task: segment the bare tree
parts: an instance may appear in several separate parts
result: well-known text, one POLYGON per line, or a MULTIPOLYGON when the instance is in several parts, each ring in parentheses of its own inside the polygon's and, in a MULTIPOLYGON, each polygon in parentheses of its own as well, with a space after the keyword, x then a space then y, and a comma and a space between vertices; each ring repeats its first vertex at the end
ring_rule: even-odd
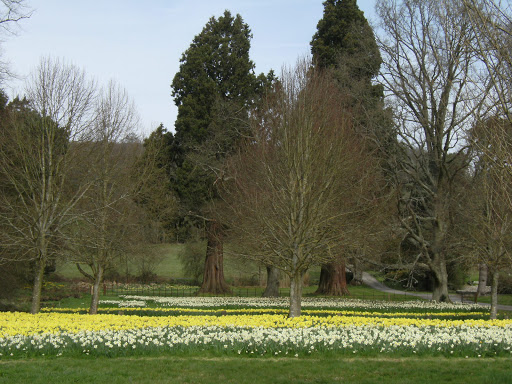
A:
MULTIPOLYGON (((16 33, 16 27, 18 22, 31 16, 32 12, 26 5, 24 0, 0 0, 0 35, 11 35, 16 33)), ((7 61, 0 60, 0 84, 7 78, 13 75, 9 69, 9 65, 7 61)), ((0 57, 1 55, 1 48, 0 50, 0 57)))
POLYGON ((100 286, 103 281, 105 270, 112 265, 116 257, 122 252, 126 252, 133 233, 130 229, 134 222, 128 218, 134 209, 133 197, 137 188, 130 176, 138 154, 142 148, 140 141, 134 140, 138 121, 134 106, 126 92, 114 82, 110 83, 101 93, 96 106, 95 117, 89 140, 90 149, 88 166, 92 184, 81 204, 81 220, 77 222, 73 248, 78 268, 93 284, 90 314, 97 314, 100 286), (90 273, 85 271, 79 264, 89 265, 90 273))
POLYGON ((32 13, 25 3, 25 0, 1 0, 0 4, 0 26, 5 32, 9 33, 13 33, 13 24, 15 24, 19 21, 26 18, 30 17, 32 13))
POLYGON ((228 232, 232 246, 237 252, 260 261, 265 265, 274 266, 290 277, 290 317, 300 316, 303 276, 311 265, 329 261, 339 254, 343 237, 341 233, 347 212, 341 210, 345 196, 352 193, 359 176, 354 171, 359 160, 359 154, 366 152, 350 126, 348 112, 344 110, 342 99, 337 88, 332 81, 311 68, 308 60, 301 60, 294 70, 283 71, 281 82, 260 113, 254 115, 253 134, 241 151, 232 158, 223 195, 227 207, 222 221, 228 225, 228 232))
POLYGON ((397 158, 398 183, 402 189, 399 204, 402 224, 408 231, 410 240, 420 251, 422 257, 432 272, 434 283, 433 300, 449 300, 448 291, 447 258, 449 250, 448 234, 450 230, 449 208, 451 197, 451 188, 455 175, 466 165, 459 160, 466 154, 465 135, 475 122, 477 112, 481 109, 488 90, 484 81, 478 77, 479 58, 469 43, 475 36, 475 31, 460 2, 453 0, 440 1, 428 0, 380 0, 377 4, 377 11, 380 18, 379 46, 383 55, 382 79, 390 104, 395 110, 402 152, 397 158))
POLYGON ((27 86, 29 109, 25 111, 15 110, 11 111, 8 124, 4 126, 2 144, 0 148, 0 171, 3 188, 10 191, 0 196, 1 201, 2 243, 5 248, 14 249, 18 259, 32 261, 34 266, 34 277, 31 312, 35 313, 39 311, 42 282, 44 269, 55 247, 64 237, 63 230, 74 221, 73 209, 82 198, 88 187, 87 183, 76 183, 73 188, 67 183, 78 163, 76 158, 84 132, 90 125, 90 114, 95 91, 94 82, 88 81, 83 71, 74 66, 47 58, 42 60, 27 86))
POLYGON ((487 109, 480 111, 480 118, 501 116, 512 123, 512 115, 510 111, 512 100, 512 33, 511 29, 512 23, 512 6, 509 1, 493 0, 462 0, 465 12, 477 32, 471 42, 471 48, 475 51, 485 68, 489 83, 490 92, 486 102, 487 109))
POLYGON ((473 250, 472 255, 474 260, 484 266, 491 275, 491 318, 495 319, 497 315, 499 274, 501 270, 512 265, 512 180, 509 176, 508 168, 512 159, 512 127, 507 119, 492 118, 476 126, 472 133, 473 143, 478 156, 475 175, 475 188, 473 207, 470 221, 473 225, 470 238, 473 250))
POLYGON ((509 235, 510 229, 510 215, 512 207, 512 172, 509 165, 511 160, 512 146, 512 115, 510 111, 512 106, 512 35, 510 27, 512 26, 512 6, 509 1, 493 0, 463 0, 464 9, 478 33, 471 42, 473 48, 477 53, 485 68, 490 90, 486 103, 486 108, 479 113, 480 122, 475 126, 472 137, 481 170, 481 174, 478 181, 483 206, 475 217, 480 219, 477 225, 476 258, 491 274, 491 318, 495 318, 497 311, 497 294, 500 269, 511 266, 509 235))

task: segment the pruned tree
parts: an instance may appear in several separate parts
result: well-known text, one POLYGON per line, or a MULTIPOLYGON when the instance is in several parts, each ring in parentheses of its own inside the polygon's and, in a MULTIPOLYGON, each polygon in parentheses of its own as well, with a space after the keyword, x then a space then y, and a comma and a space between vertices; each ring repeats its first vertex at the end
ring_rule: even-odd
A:
POLYGON ((353 133, 348 113, 344 108, 337 88, 333 85, 332 80, 312 68, 308 60, 300 60, 294 70, 283 70, 281 82, 267 99, 264 105, 253 117, 252 134, 240 151, 231 158, 222 195, 224 200, 223 221, 227 224, 230 243, 235 252, 260 261, 264 264, 275 267, 291 279, 289 317, 300 316, 303 276, 311 265, 329 261, 338 255, 343 242, 344 217, 350 213, 341 209, 345 197, 354 193, 358 186, 357 166, 364 155, 363 144, 353 133))
POLYGON ((398 2, 391 0, 379 0, 377 4, 377 12, 380 18, 379 46, 383 57, 381 80, 384 85, 389 102, 396 114, 395 120, 400 139, 399 153, 396 158, 397 182, 401 189, 399 204, 402 224, 409 234, 408 238, 419 251, 423 260, 430 268, 434 280, 433 300, 442 301, 449 300, 448 291, 447 258, 450 246, 448 236, 450 229, 449 208, 452 195, 452 186, 455 175, 468 164, 459 160, 468 152, 464 137, 474 124, 477 113, 483 105, 488 90, 485 80, 479 77, 479 59, 470 43, 476 32, 460 1, 406 0, 398 2))
POLYGON ((94 83, 88 80, 83 71, 72 65, 65 64, 57 60, 47 58, 42 60, 27 85, 27 97, 26 108, 9 110, 8 121, 2 124, 2 144, 0 148, 0 171, 3 189, 11 192, 0 195, 1 205, 2 246, 13 250, 19 260, 29 260, 33 265, 34 274, 31 313, 39 312, 41 290, 44 270, 49 259, 56 250, 56 245, 65 239, 64 231, 75 219, 73 209, 82 198, 90 185, 86 182, 68 183, 79 163, 77 157, 82 147, 84 135, 91 123, 91 111, 95 93, 94 83))

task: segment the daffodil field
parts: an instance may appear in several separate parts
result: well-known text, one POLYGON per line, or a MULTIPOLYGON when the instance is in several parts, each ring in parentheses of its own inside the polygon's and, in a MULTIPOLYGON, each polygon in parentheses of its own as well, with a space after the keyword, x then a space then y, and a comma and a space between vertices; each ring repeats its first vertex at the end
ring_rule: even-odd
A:
POLYGON ((315 299, 307 298, 303 300, 303 317, 287 318, 288 299, 238 298, 179 298, 124 296, 119 299, 102 302, 99 315, 86 315, 86 308, 46 308, 37 315, 22 313, 0 313, 0 359, 42 356, 98 356, 185 355, 205 353, 252 356, 281 356, 298 357, 320 354, 370 356, 381 355, 406 356, 423 355, 434 356, 438 355, 466 357, 512 356, 512 320, 505 319, 490 321, 484 308, 476 305, 441 304, 417 301, 409 302, 376 302, 336 299, 315 299))

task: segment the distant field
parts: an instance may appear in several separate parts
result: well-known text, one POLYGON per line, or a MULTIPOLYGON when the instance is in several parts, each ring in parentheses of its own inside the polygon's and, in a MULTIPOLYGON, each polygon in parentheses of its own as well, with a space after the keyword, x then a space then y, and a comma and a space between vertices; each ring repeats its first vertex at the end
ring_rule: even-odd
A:
MULTIPOLYGON (((187 279, 191 276, 185 276, 179 256, 184 248, 184 244, 162 244, 160 245, 150 245, 150 252, 155 258, 160 260, 155 264, 154 271, 159 278, 166 279, 187 279)), ((241 259, 231 256, 226 255, 224 259, 224 272, 226 280, 231 285, 252 285, 251 282, 257 283, 266 279, 266 269, 251 260, 241 259)), ((66 278, 74 279, 82 277, 74 263, 63 263, 58 265, 56 273, 66 278)), ((138 275, 138 271, 137 262, 133 261, 120 261, 116 268, 117 273, 122 277, 127 275, 134 276, 138 275)), ((312 283, 317 284, 320 272, 320 267, 312 267, 308 273, 308 278, 312 283)))
MULTIPOLYGON (((157 264, 155 270, 158 276, 168 278, 184 278, 180 261, 178 256, 183 247, 181 244, 164 244, 160 245, 148 245, 151 249, 151 253, 163 259, 157 264)), ((67 278, 81 278, 82 276, 77 269, 75 263, 64 263, 57 266, 57 273, 67 278)), ((137 274, 137 266, 133 261, 123 262, 122 261, 118 263, 116 270, 121 276, 128 274, 133 276, 137 274)))

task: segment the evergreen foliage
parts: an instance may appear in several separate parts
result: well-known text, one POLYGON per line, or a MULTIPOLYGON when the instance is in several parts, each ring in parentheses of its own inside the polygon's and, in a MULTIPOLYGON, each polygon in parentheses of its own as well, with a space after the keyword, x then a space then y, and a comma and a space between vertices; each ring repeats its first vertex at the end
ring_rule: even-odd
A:
POLYGON ((255 64, 249 59, 250 40, 252 36, 249 28, 240 15, 232 16, 230 12, 226 10, 223 15, 217 19, 213 16, 203 29, 201 33, 196 36, 190 46, 182 55, 180 69, 173 79, 172 85, 172 95, 178 108, 178 116, 175 124, 177 141, 179 146, 189 150, 207 140, 209 127, 213 117, 214 107, 219 99, 223 101, 237 104, 239 108, 246 108, 252 103, 258 90, 261 86, 262 77, 256 77, 254 70, 255 64))
POLYGON ((233 149, 248 128, 247 122, 249 110, 257 101, 266 86, 274 81, 274 75, 272 71, 267 75, 256 76, 254 70, 255 65, 249 58, 251 31, 240 15, 233 16, 227 9, 222 16, 210 19, 201 32, 193 40, 190 46, 182 55, 180 67, 171 84, 173 97, 178 109, 178 116, 175 125, 175 135, 169 139, 172 143, 169 160, 174 165, 170 167, 171 183, 180 202, 181 222, 185 222, 184 215, 200 215, 205 202, 216 195, 214 184, 219 175, 223 160, 233 149))
POLYGON ((345 102, 353 111, 353 123, 358 132, 371 137, 377 142, 379 147, 389 152, 393 144, 395 135, 392 130, 392 119, 389 111, 385 111, 383 101, 384 97, 383 86, 373 83, 379 72, 382 60, 373 31, 362 11, 358 8, 356 0, 327 0, 323 3, 324 7, 323 18, 318 22, 317 29, 310 44, 314 63, 322 69, 330 71, 345 97, 345 102))
POLYGON ((373 31, 365 17, 363 12, 358 8, 356 0, 327 0, 323 3, 324 7, 323 17, 318 23, 316 32, 311 42, 311 49, 315 63, 322 68, 336 68, 340 66, 340 56, 358 57, 357 63, 351 65, 350 75, 355 79, 371 79, 377 76, 382 60, 375 39, 373 31))

